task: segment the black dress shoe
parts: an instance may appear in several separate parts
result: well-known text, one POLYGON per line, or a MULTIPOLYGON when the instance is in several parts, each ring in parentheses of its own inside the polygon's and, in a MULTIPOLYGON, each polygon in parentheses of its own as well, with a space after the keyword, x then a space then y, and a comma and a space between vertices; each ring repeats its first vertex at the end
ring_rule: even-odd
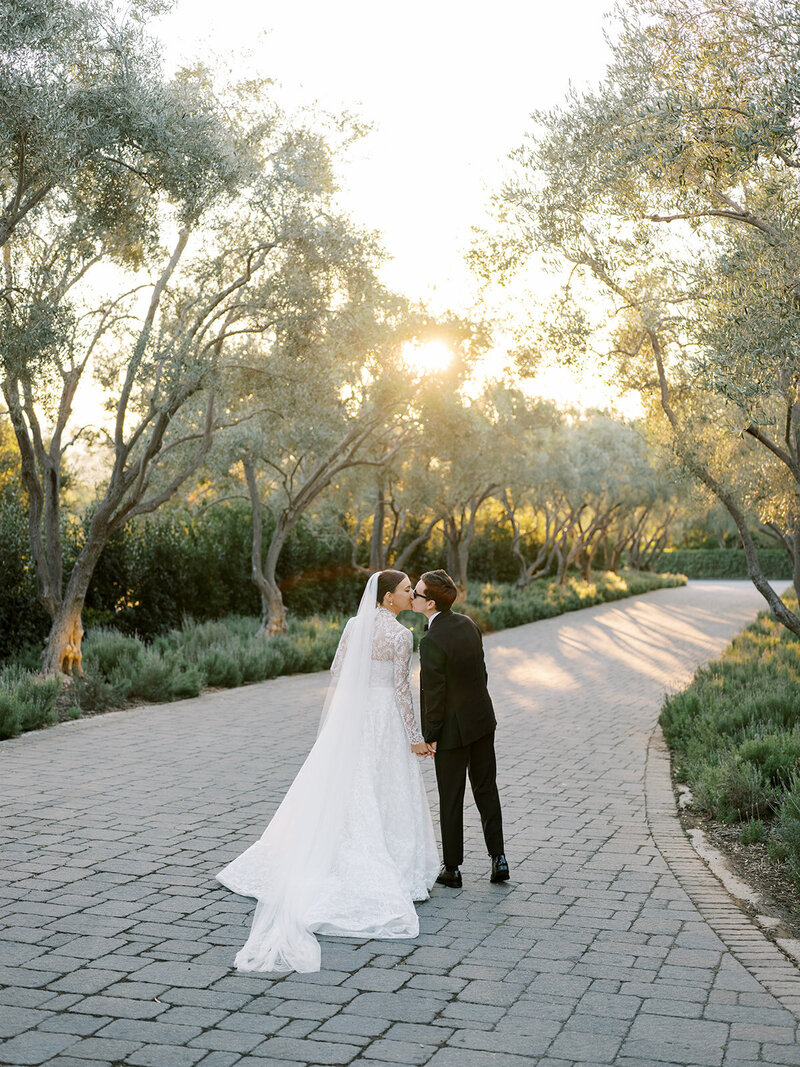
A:
POLYGON ((462 877, 458 867, 452 868, 442 864, 440 872, 436 879, 437 883, 453 888, 462 888, 462 877))
POLYGON ((500 854, 492 857, 492 867, 490 881, 493 883, 498 883, 509 879, 510 875, 508 863, 504 854, 500 854))

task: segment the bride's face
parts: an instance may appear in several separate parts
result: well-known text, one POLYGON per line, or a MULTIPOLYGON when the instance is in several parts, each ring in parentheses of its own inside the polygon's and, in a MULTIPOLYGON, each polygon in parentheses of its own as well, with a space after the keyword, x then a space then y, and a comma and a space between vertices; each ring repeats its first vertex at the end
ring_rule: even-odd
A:
POLYGON ((411 610, 413 587, 409 578, 405 577, 395 588, 389 596, 393 602, 395 611, 411 610))

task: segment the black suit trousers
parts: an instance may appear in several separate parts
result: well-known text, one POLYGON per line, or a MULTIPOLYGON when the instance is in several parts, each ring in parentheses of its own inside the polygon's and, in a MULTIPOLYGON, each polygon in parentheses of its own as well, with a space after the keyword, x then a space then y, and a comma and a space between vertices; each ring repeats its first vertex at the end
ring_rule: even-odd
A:
POLYGON ((444 865, 453 868, 463 863, 463 808, 467 773, 481 819, 487 850, 493 856, 504 852, 501 808, 496 782, 496 763, 494 747, 494 730, 468 745, 456 748, 436 749, 435 764, 440 806, 440 816, 444 865))

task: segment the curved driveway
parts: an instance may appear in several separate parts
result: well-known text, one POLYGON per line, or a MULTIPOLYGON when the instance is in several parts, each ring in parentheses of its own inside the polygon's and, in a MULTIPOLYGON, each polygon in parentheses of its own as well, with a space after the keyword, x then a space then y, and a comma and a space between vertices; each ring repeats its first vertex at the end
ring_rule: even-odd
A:
MULTIPOLYGON (((233 972, 230 964, 248 929, 252 903, 228 893, 212 876, 260 832, 313 742, 326 676, 295 676, 157 708, 149 707, 66 724, 0 744, 2 819, 0 883, 0 1064, 125 1064, 158 1067, 369 1063, 520 1067, 530 1064, 705 1065, 798 1064, 799 973, 738 911, 686 845, 675 818, 663 749, 651 739, 665 690, 683 685, 753 617, 763 602, 747 582, 693 582, 685 589, 665 590, 506 631, 486 639, 491 688, 499 712, 498 755, 512 882, 490 886, 476 813, 469 806, 463 891, 440 889, 419 910, 422 934, 415 942, 323 940, 323 972, 277 980, 233 972)), ((434 802, 434 768, 425 765, 434 802)))

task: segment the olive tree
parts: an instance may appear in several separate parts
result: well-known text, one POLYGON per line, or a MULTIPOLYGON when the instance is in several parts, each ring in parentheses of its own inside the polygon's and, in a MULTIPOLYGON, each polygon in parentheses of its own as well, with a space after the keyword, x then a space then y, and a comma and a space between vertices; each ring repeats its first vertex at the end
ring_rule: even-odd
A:
MULTIPOLYGON (((447 427, 465 405, 463 390, 471 369, 488 347, 490 335, 487 323, 446 312, 434 319, 418 312, 398 371, 403 376, 402 403, 403 446, 387 462, 373 470, 354 473, 341 486, 342 506, 347 515, 348 536, 353 547, 352 565, 368 574, 389 566, 405 571, 416 552, 427 543, 436 527, 445 523, 450 503, 442 489, 441 458, 436 452, 447 439, 447 427), (448 365, 435 371, 415 366, 415 349, 433 341, 449 350, 451 357, 448 365), (369 556, 361 563, 358 558, 359 540, 369 531, 369 556)), ((462 457, 463 464, 469 463, 467 454, 462 457)))
POLYGON ((404 422, 409 390, 408 377, 400 355, 415 327, 415 317, 403 300, 383 291, 368 268, 375 251, 354 242, 337 267, 318 279, 319 305, 313 320, 277 333, 268 347, 266 338, 247 348, 240 361, 253 367, 248 375, 234 374, 227 386, 240 395, 247 380, 245 410, 254 414, 250 421, 226 433, 220 442, 220 453, 228 463, 240 464, 253 513, 252 576, 262 599, 262 633, 269 637, 286 631, 286 614, 275 571, 287 537, 300 518, 354 466, 379 470, 400 450, 408 429, 404 422), (274 520, 264 553, 263 510, 269 509, 274 520))
POLYGON ((420 458, 419 473, 427 485, 432 515, 440 516, 446 551, 446 569, 460 590, 465 592, 468 578, 470 550, 476 534, 478 517, 489 500, 499 496, 504 487, 504 471, 512 444, 513 430, 509 423, 499 418, 493 395, 492 385, 488 385, 478 397, 470 398, 457 392, 428 393, 422 408, 425 452, 420 458))
POLYGON ((95 231, 116 232, 121 252, 124 242, 135 248, 140 235, 150 229, 151 214, 165 192, 189 214, 220 187, 229 184, 236 168, 225 128, 221 125, 206 79, 185 73, 170 82, 162 73, 159 47, 146 30, 148 19, 173 5, 163 0, 129 0, 124 10, 111 0, 5 0, 0 9, 0 248, 18 228, 61 192, 95 231))
POLYGON ((390 566, 404 572, 415 553, 427 543, 443 516, 432 508, 431 496, 420 458, 424 453, 424 443, 418 423, 408 414, 403 421, 404 434, 401 447, 391 458, 376 468, 358 468, 330 495, 329 510, 340 516, 339 522, 352 546, 351 563, 354 569, 367 575, 390 566), (363 542, 367 542, 368 552, 365 557, 360 551, 363 542))
POLYGON ((694 0, 634 0, 618 9, 619 32, 607 78, 595 92, 571 94, 562 106, 536 117, 536 128, 514 158, 515 172, 497 199, 500 227, 479 242, 473 258, 482 270, 514 273, 531 254, 544 255, 567 279, 558 310, 564 357, 579 359, 591 346, 604 354, 622 382, 639 390, 650 414, 658 407, 669 428, 670 445, 681 464, 722 502, 735 523, 746 552, 750 577, 782 624, 800 634, 800 619, 785 606, 764 577, 751 528, 759 519, 758 487, 736 484, 734 471, 767 469, 782 502, 774 517, 793 549, 796 583, 800 588, 800 436, 797 351, 800 260, 797 171, 800 166, 796 8, 785 0, 722 0, 710 6, 694 0), (752 464, 750 442, 763 461, 752 464))
POLYGON ((29 526, 40 599, 53 621, 43 661, 46 671, 69 673, 80 670, 83 603, 94 568, 109 537, 128 520, 161 507, 199 469, 217 430, 243 417, 241 412, 219 400, 221 379, 241 337, 272 334, 288 316, 298 331, 313 309, 306 307, 307 290, 297 283, 345 253, 348 223, 333 211, 332 159, 324 137, 284 120, 255 87, 248 86, 244 98, 234 97, 228 110, 239 169, 237 191, 217 190, 188 216, 162 192, 154 222, 172 245, 164 250, 155 240, 141 249, 141 265, 135 273, 109 270, 119 234, 101 229, 64 193, 36 217, 22 220, 4 247, 6 299, 0 307, 2 388, 21 455, 23 479, 30 503, 29 526), (72 418, 77 390, 93 375, 107 393, 107 417, 92 431, 105 443, 109 472, 93 504, 79 552, 68 576, 61 573, 61 481, 64 456, 82 430, 72 418))

